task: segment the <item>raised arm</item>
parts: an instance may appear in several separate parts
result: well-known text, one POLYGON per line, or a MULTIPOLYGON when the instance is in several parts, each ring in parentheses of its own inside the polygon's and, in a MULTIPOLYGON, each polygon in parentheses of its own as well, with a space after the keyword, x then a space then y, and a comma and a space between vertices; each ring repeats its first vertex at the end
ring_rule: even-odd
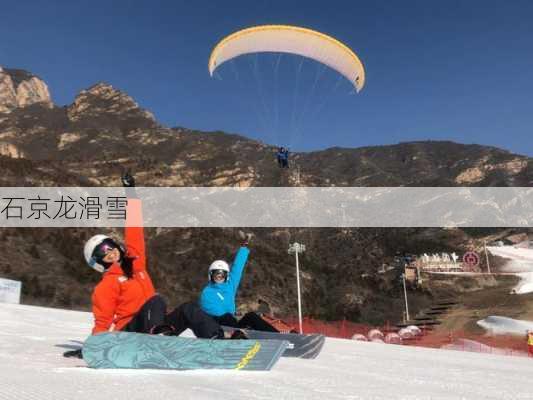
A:
POLYGON ((233 262, 231 269, 229 282, 232 284, 233 288, 234 295, 236 295, 242 276, 250 251, 248 247, 253 234, 249 233, 245 234, 245 233, 239 230, 239 234, 242 240, 242 244, 237 253, 233 262))
POLYGON ((232 265, 229 278, 229 282, 232 283, 234 295, 237 292, 242 276, 250 251, 247 247, 242 246, 238 250, 232 265))
POLYGON ((137 257, 133 264, 134 272, 141 271, 146 269, 146 259, 144 233, 142 211, 142 203, 137 194, 135 188, 135 181, 132 175, 127 172, 122 178, 122 182, 125 189, 128 204, 126 208, 125 241, 126 246, 128 250, 133 251, 132 255, 137 257))

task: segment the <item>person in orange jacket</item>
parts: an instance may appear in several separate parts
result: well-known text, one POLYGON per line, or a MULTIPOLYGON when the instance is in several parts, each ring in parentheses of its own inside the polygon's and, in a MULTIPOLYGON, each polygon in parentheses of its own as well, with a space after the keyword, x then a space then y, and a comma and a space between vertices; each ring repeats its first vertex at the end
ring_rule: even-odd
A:
MULTIPOLYGON (((94 319, 92 334, 111 331, 123 331, 154 334, 178 335, 189 327, 197 337, 224 339, 224 333, 219 324, 202 310, 196 302, 183 303, 168 314, 165 300, 155 292, 153 284, 146 268, 146 260, 141 201, 135 194, 135 181, 129 173, 122 178, 128 198, 126 212, 125 243, 124 245, 105 235, 95 235, 86 242, 84 249, 84 256, 89 266, 102 274, 102 278, 93 291, 92 300, 92 308, 94 319)), ((81 349, 63 353, 67 357, 81 357, 81 349)))

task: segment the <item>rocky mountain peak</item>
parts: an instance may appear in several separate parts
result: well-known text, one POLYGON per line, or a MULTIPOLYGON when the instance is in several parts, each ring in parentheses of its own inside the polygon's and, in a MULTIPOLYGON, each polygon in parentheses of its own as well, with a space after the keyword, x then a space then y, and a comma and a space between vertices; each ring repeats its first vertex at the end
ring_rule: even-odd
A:
POLYGON ((45 82, 36 76, 25 70, 4 68, 0 67, 0 113, 9 113, 18 108, 22 108, 37 103, 39 103, 49 108, 53 108, 53 105, 48 88, 45 82))
POLYGON ((127 95, 106 82, 99 82, 86 89, 81 91, 77 98, 83 97, 83 95, 90 95, 109 100, 122 98, 133 103, 135 103, 132 98, 127 95))
POLYGON ((100 82, 85 90, 82 90, 75 99, 72 105, 69 106, 67 111, 69 119, 73 121, 87 120, 101 117, 124 120, 133 118, 143 120, 149 124, 156 125, 155 118, 152 113, 141 108, 130 96, 123 92, 104 82, 100 82))

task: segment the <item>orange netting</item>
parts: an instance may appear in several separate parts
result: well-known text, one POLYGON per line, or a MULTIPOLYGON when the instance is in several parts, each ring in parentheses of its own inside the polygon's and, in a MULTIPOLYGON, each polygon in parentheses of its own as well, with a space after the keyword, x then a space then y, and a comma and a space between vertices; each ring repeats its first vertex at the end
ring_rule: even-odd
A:
MULTIPOLYGON (((490 334, 476 335, 465 331, 435 332, 430 327, 422 328, 419 333, 410 337, 402 335, 401 344, 423 347, 436 348, 442 348, 463 351, 519 356, 533 356, 533 346, 528 346, 527 335, 504 335, 490 334)), ((392 324, 387 324, 378 327, 355 323, 346 320, 336 321, 323 321, 304 317, 302 325, 305 334, 318 333, 330 337, 350 339, 355 338, 360 340, 369 339, 369 333, 374 329, 384 334, 379 338, 385 342, 398 337, 397 333, 401 333, 399 328, 392 324)), ((283 321, 298 332, 298 320, 294 318, 287 318, 283 321)))

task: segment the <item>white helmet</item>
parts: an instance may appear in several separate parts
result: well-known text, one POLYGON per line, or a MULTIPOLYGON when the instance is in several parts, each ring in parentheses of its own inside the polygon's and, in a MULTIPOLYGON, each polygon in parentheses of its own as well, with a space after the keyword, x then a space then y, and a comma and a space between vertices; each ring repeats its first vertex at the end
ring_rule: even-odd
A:
POLYGON ((101 273, 105 272, 106 268, 105 266, 97 262, 96 258, 93 255, 95 248, 107 240, 115 243, 111 238, 103 234, 99 234, 92 237, 87 241, 84 247, 84 256, 86 261, 88 265, 97 271, 101 273))
POLYGON ((228 263, 222 260, 216 260, 209 266, 208 273, 208 278, 211 282, 212 278, 212 273, 213 275, 214 271, 218 271, 221 270, 226 272, 226 280, 227 282, 227 277, 229 273, 230 269, 228 263))

